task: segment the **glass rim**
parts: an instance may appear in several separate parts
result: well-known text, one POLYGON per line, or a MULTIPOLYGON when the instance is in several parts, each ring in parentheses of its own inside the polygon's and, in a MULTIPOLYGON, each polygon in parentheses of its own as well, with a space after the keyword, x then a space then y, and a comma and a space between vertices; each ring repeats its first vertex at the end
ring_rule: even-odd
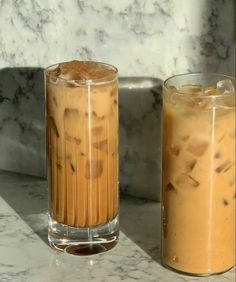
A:
MULTIPOLYGON (((214 73, 208 72, 210 73, 204 72, 195 72, 193 73, 184 73, 171 76, 164 80, 163 84, 163 88, 166 90, 170 89, 169 88, 167 85, 168 82, 175 78, 179 78, 184 77, 182 78, 189 76, 197 76, 204 75, 214 77, 218 76, 223 78, 225 79, 229 79, 233 81, 235 84, 236 78, 232 76, 219 73, 214 73)), ((197 98, 201 97, 202 98, 216 98, 229 97, 236 94, 235 91, 224 94, 219 94, 213 95, 207 94, 209 95, 203 95, 189 94, 185 92, 182 92, 177 89, 176 90, 175 94, 176 93, 182 96, 187 96, 192 98, 196 97, 197 98)), ((192 84, 187 84, 190 85, 192 84)), ((192 85, 194 85, 193 83, 192 85)), ((170 84, 169 86, 171 86, 170 84)))
MULTIPOLYGON (((118 68, 110 64, 104 62, 89 60, 77 60, 75 61, 90 63, 96 63, 102 65, 103 65, 114 71, 114 73, 110 75, 101 78, 95 79, 80 79, 78 80, 74 79, 70 79, 62 78, 57 76, 53 76, 59 79, 59 81, 66 82, 76 82, 77 86, 95 85, 98 84, 105 84, 112 81, 117 79, 118 75, 118 68)), ((44 75, 48 77, 52 76, 52 73, 49 71, 55 69, 58 65, 68 63, 72 61, 65 61, 63 62, 59 62, 51 65, 45 68, 44 69, 44 75)))

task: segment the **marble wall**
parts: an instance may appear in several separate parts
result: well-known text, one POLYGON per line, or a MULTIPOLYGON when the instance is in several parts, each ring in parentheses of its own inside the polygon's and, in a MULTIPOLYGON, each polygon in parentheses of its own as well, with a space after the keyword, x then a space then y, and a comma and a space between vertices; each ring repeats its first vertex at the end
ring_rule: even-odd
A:
MULTIPOLYGON (((118 67, 121 76, 130 77, 140 76, 153 77, 163 80, 170 75, 185 72, 201 71, 222 72, 228 74, 235 75, 235 0, 126 0, 118 1, 100 0, 96 1, 88 0, 70 0, 66 1, 56 0, 18 0, 8 1, 0 0, 0 168, 45 177, 44 115, 44 101, 43 68, 56 62, 76 59, 106 61, 118 67)), ((132 164, 138 147, 127 146, 130 142, 128 133, 129 123, 123 117, 121 125, 122 138, 121 151, 121 167, 127 166, 126 174, 121 177, 121 189, 127 191, 135 191, 138 182, 145 186, 144 180, 133 180, 136 171, 132 164)), ((140 115, 136 114, 136 127, 140 128, 140 123, 144 127, 141 134, 148 134, 148 130, 152 131, 150 124, 155 125, 157 116, 159 116, 161 107, 153 107, 154 96, 145 92, 143 98, 144 103, 140 115), (149 125, 140 122, 145 111, 148 113, 153 110, 155 116, 149 125)), ((160 156, 158 140, 157 145, 146 142, 146 146, 153 145, 153 155, 140 153, 146 156, 138 159, 140 167, 145 166, 145 159, 154 165, 150 173, 159 173, 160 156)), ((121 103, 132 110, 135 105, 129 102, 128 92, 127 97, 123 97, 121 103)), ((143 194, 158 200, 158 189, 154 186, 152 192, 143 194)), ((134 137, 131 142, 136 142, 134 137)))

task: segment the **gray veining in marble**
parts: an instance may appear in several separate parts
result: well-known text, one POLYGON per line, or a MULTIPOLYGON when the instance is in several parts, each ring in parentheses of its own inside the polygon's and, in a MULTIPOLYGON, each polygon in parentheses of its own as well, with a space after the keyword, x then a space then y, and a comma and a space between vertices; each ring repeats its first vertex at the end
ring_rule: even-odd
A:
POLYGON ((1 39, 0 48, 0 67, 46 66, 59 61, 64 61, 74 58, 93 59, 107 61, 117 66, 123 76, 137 76, 145 74, 162 78, 171 74, 179 72, 202 70, 208 68, 229 73, 233 71, 230 57, 233 52, 234 30, 234 0, 182 0, 178 1, 172 0, 134 0, 118 1, 100 0, 96 1, 90 0, 48 1, 44 0, 24 1, 1 1, 0 20, 1 29, 0 34, 1 39))
POLYGON ((122 199, 120 215, 121 229, 120 240, 117 246, 108 252, 97 255, 85 257, 79 257, 57 252, 47 245, 47 214, 47 197, 46 180, 0 171, 0 282, 71 282, 80 281, 85 282, 92 281, 96 282, 139 281, 146 282, 150 281, 171 282, 192 282, 196 281, 211 282, 235 281, 235 273, 234 269, 222 275, 208 278, 200 278, 181 275, 166 269, 160 265, 160 204, 152 201, 128 198, 122 199))
MULTIPOLYGON (((56 62, 77 59, 106 61, 118 67, 121 76, 132 77, 138 76, 155 77, 162 80, 171 75, 184 72, 203 71, 220 72, 235 75, 235 36, 234 31, 235 23, 235 0, 179 0, 135 0, 117 1, 101 0, 95 1, 89 0, 85 1, 81 0, 57 1, 36 0, 22 1, 18 0, 8 1, 0 0, 0 157, 0 168, 45 177, 44 114, 43 68, 56 62)), ((146 177, 135 184, 135 175, 138 170, 153 172, 157 167, 157 175, 160 170, 157 164, 151 165, 154 157, 160 153, 155 152, 151 158, 146 154, 142 159, 144 163, 134 168, 131 164, 135 162, 137 156, 133 148, 127 149, 128 142, 124 139, 125 133, 129 131, 130 121, 122 123, 122 137, 125 143, 121 150, 128 161, 126 167, 130 166, 121 177, 123 183, 122 190, 132 194, 141 195, 149 188, 148 195, 156 199, 157 195, 148 185, 141 192, 140 188, 146 177)), ((145 112, 150 113, 153 109, 152 101, 153 97, 149 96, 139 114, 135 113, 137 120, 133 120, 132 126, 136 129, 140 128, 140 120, 145 112)), ((158 107, 142 123, 142 131, 135 134, 148 134, 150 124, 155 124, 158 107)), ((129 107, 130 99, 125 97, 122 105, 129 107)))

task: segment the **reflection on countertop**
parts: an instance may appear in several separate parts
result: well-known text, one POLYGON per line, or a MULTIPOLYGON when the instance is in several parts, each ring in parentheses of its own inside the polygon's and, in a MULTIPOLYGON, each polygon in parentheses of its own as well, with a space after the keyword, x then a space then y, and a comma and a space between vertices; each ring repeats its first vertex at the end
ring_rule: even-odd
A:
POLYGON ((43 179, 37 178, 1 171, 0 172, 0 281, 9 282, 42 282, 46 281, 56 282, 65 281, 69 282, 78 281, 144 281, 176 282, 183 281, 212 281, 216 282, 235 281, 235 268, 223 275, 207 278, 200 278, 181 275, 164 268, 160 263, 160 204, 156 202, 128 197, 121 198, 120 217, 121 228, 120 241, 115 248, 105 253, 86 257, 79 257, 57 252, 48 247, 47 242, 47 182, 43 179))

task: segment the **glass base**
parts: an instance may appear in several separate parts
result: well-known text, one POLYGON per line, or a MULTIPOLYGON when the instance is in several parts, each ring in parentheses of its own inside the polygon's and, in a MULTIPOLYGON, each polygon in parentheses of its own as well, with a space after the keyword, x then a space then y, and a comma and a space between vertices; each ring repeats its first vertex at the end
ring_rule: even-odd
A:
POLYGON ((112 248, 117 244, 119 235, 119 223, 118 216, 111 221, 103 225, 87 228, 72 227, 64 224, 59 223, 52 219, 49 215, 49 224, 48 237, 49 245, 54 248, 60 251, 75 255, 90 255, 99 253, 104 252, 112 248))
POLYGON ((234 265, 227 269, 219 272, 213 273, 214 272, 206 273, 193 273, 180 270, 173 267, 169 265, 162 261, 162 265, 166 268, 177 273, 182 274, 187 276, 204 277, 208 277, 216 275, 220 275, 229 271, 234 268, 234 265))

